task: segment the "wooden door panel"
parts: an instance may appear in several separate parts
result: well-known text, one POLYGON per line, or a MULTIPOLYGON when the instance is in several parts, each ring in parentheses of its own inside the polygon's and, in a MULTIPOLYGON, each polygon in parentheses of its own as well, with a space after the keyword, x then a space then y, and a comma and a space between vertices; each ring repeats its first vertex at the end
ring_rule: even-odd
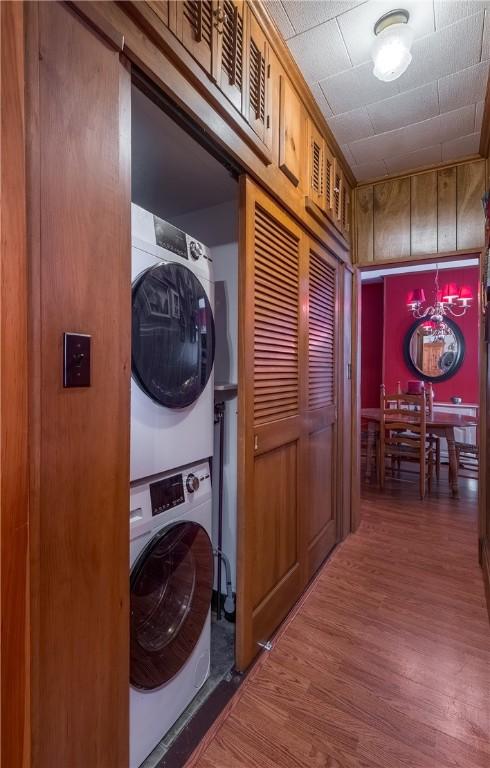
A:
POLYGON ((309 194, 314 203, 319 206, 322 210, 326 210, 325 159, 325 140, 310 118, 308 121, 308 163, 309 173, 308 184, 309 194))
POLYGON ((237 666, 242 669, 246 668, 294 603, 301 591, 300 542, 300 514, 298 492, 298 480, 301 462, 300 373, 299 367, 301 318, 300 279, 302 236, 300 228, 274 203, 248 179, 243 179, 241 188, 244 235, 242 239, 240 317, 240 364, 247 378, 239 394, 239 486, 240 490, 237 605, 237 666))
POLYGON ((39 208, 39 241, 33 236, 38 297, 33 308, 35 332, 32 353, 39 379, 33 377, 33 419, 40 444, 33 448, 34 472, 38 477, 35 536, 32 545, 35 590, 33 672, 33 706, 36 728, 33 734, 33 765, 40 768, 57 765, 73 768, 119 768, 128 764, 129 597, 128 586, 129 538, 128 499, 129 486, 130 288, 130 74, 120 63, 119 53, 103 41, 63 3, 39 3, 39 118, 36 137, 41 172, 32 182, 39 208), (63 333, 67 331, 91 334, 91 386, 69 389, 62 387, 63 333))
POLYGON ((272 148, 272 122, 270 112, 271 93, 270 84, 269 57, 269 45, 266 37, 250 6, 248 6, 247 20, 247 46, 246 55, 247 87, 247 97, 245 107, 245 115, 250 125, 268 149, 272 148))
POLYGON ((245 30, 244 5, 243 0, 222 0, 219 8, 218 37, 218 83, 221 90, 240 112, 242 111, 245 79, 245 30))
POLYGON ((301 159, 303 148, 303 124, 304 120, 302 103, 288 78, 285 74, 281 74, 280 79, 279 130, 279 167, 296 187, 299 183, 301 176, 301 159))
POLYGON ((336 520, 335 497, 334 451, 335 431, 334 424, 331 423, 316 431, 309 434, 307 448, 307 475, 306 479, 308 520, 307 535, 307 557, 308 579, 312 576, 324 560, 336 542, 336 535, 337 525, 336 520))
POLYGON ((217 42, 217 31, 216 22, 217 0, 183 0, 176 4, 176 32, 185 47, 209 75, 216 76, 217 42))
POLYGON ((253 586, 253 605, 254 613, 274 588, 298 564, 297 510, 297 480, 298 446, 296 441, 278 447, 256 457, 254 476, 254 538, 256 545, 253 554, 255 579, 253 586))

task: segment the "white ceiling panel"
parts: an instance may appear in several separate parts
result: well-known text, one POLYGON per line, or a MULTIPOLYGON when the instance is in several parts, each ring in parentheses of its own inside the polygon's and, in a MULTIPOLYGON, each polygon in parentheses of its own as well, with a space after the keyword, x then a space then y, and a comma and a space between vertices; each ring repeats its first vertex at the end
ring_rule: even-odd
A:
POLYGON ((350 10, 363 2, 365 0, 330 0, 326 2, 322 0, 283 0, 283 6, 293 28, 296 33, 301 33, 332 19, 350 10))
POLYGON ((395 95, 399 92, 396 82, 388 83, 380 81, 373 77, 371 63, 352 68, 321 81, 320 85, 334 113, 340 114, 395 95))
POLYGON ((448 27, 415 41, 412 47, 412 62, 404 74, 397 80, 400 90, 408 90, 459 71, 476 64, 480 61, 484 14, 480 13, 466 18, 448 27))
POLYGON ((364 180, 389 173, 406 171, 444 160, 453 161, 478 152, 479 142, 490 63, 490 0, 406 0, 397 4, 389 0, 280 0, 267 0, 267 6, 283 34, 319 105, 357 178, 364 180), (411 65, 401 77, 389 84, 374 78, 370 51, 374 38, 373 27, 379 17, 397 7, 409 10, 414 36, 411 65))
POLYGON ((319 83, 315 83, 310 85, 311 90, 320 109, 325 118, 329 118, 333 116, 333 112, 319 83))
POLYGON ((290 49, 301 69, 304 77, 310 83, 319 81, 330 75, 350 67, 350 61, 336 20, 334 19, 309 30, 290 39, 288 43, 290 49))
POLYGON ((442 145, 442 159, 450 161, 456 158, 461 158, 478 153, 479 148, 480 134, 478 133, 472 133, 472 134, 455 139, 451 141, 447 142, 442 145))
POLYGON ((356 177, 360 182, 387 175, 388 171, 384 161, 375 161, 353 166, 352 169, 356 177))
POLYGON ((345 143, 354 141, 358 139, 374 135, 374 130, 371 121, 366 109, 363 107, 337 116, 332 118, 329 123, 337 139, 341 143, 345 143))
POLYGON ((281 0, 264 0, 264 4, 268 12, 273 19, 283 38, 286 40, 296 34, 294 29, 288 16, 281 0))
POLYGON ((384 101, 369 105, 367 109, 375 130, 378 133, 388 131, 435 116, 439 113, 437 83, 430 83, 410 91, 394 96, 384 101))
POLYGON ((490 3, 483 0, 435 0, 434 6, 436 30, 449 25, 465 17, 479 12, 489 8, 490 3))
POLYGON ((440 110, 443 112, 451 110, 461 106, 466 103, 474 103, 481 100, 484 100, 488 76, 489 62, 483 62, 441 79, 438 83, 440 110))
POLYGON ((375 23, 381 16, 395 8, 402 7, 410 13, 410 22, 416 38, 420 37, 434 31, 434 18, 432 2, 421 2, 417 0, 404 0, 399 6, 391 0, 371 0, 338 17, 338 22, 350 56, 353 64, 358 64, 371 60, 371 46, 375 39, 374 30, 375 23))
POLYGON ((476 104, 474 129, 477 133, 481 131, 484 109, 484 101, 480 101, 476 104))
POLYGON ((438 163, 442 161, 441 145, 439 144, 432 147, 424 147, 408 154, 397 157, 390 158, 386 160, 386 165, 389 173, 399 173, 438 163))

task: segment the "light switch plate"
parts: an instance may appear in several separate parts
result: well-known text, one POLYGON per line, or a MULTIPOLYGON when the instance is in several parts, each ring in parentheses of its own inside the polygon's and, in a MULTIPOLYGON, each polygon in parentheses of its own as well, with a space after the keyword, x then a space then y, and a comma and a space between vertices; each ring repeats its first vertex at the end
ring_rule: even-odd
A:
POLYGON ((82 387, 90 387, 90 368, 91 336, 86 334, 73 333, 65 332, 63 338, 63 385, 65 388, 82 387))

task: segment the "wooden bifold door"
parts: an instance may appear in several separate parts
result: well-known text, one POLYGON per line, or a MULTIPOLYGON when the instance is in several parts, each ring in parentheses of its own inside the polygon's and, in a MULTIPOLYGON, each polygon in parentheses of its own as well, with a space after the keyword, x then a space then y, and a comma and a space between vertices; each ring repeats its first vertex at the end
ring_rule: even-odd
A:
POLYGON ((248 178, 241 179, 241 243, 240 346, 242 381, 239 404, 239 500, 237 665, 245 669, 288 612, 338 539, 336 478, 335 474, 337 435, 338 262, 248 178))

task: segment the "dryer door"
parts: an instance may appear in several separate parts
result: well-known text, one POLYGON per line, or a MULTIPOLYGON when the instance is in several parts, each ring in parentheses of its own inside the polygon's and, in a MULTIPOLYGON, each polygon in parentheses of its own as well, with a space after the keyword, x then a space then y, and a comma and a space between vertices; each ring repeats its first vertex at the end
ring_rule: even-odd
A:
POLYGON ((215 338, 213 313, 206 291, 194 273, 183 265, 171 262, 159 264, 149 268, 134 282, 132 292, 132 373, 140 388, 157 403, 168 408, 180 408, 188 406, 198 399, 206 386, 211 373, 214 360, 215 338))
POLYGON ((176 675, 189 658, 202 632, 210 607, 213 579, 213 554, 211 542, 205 529, 197 523, 188 521, 172 524, 153 537, 140 554, 132 568, 130 580, 130 682, 134 687, 144 690, 152 690, 166 683, 176 675))

